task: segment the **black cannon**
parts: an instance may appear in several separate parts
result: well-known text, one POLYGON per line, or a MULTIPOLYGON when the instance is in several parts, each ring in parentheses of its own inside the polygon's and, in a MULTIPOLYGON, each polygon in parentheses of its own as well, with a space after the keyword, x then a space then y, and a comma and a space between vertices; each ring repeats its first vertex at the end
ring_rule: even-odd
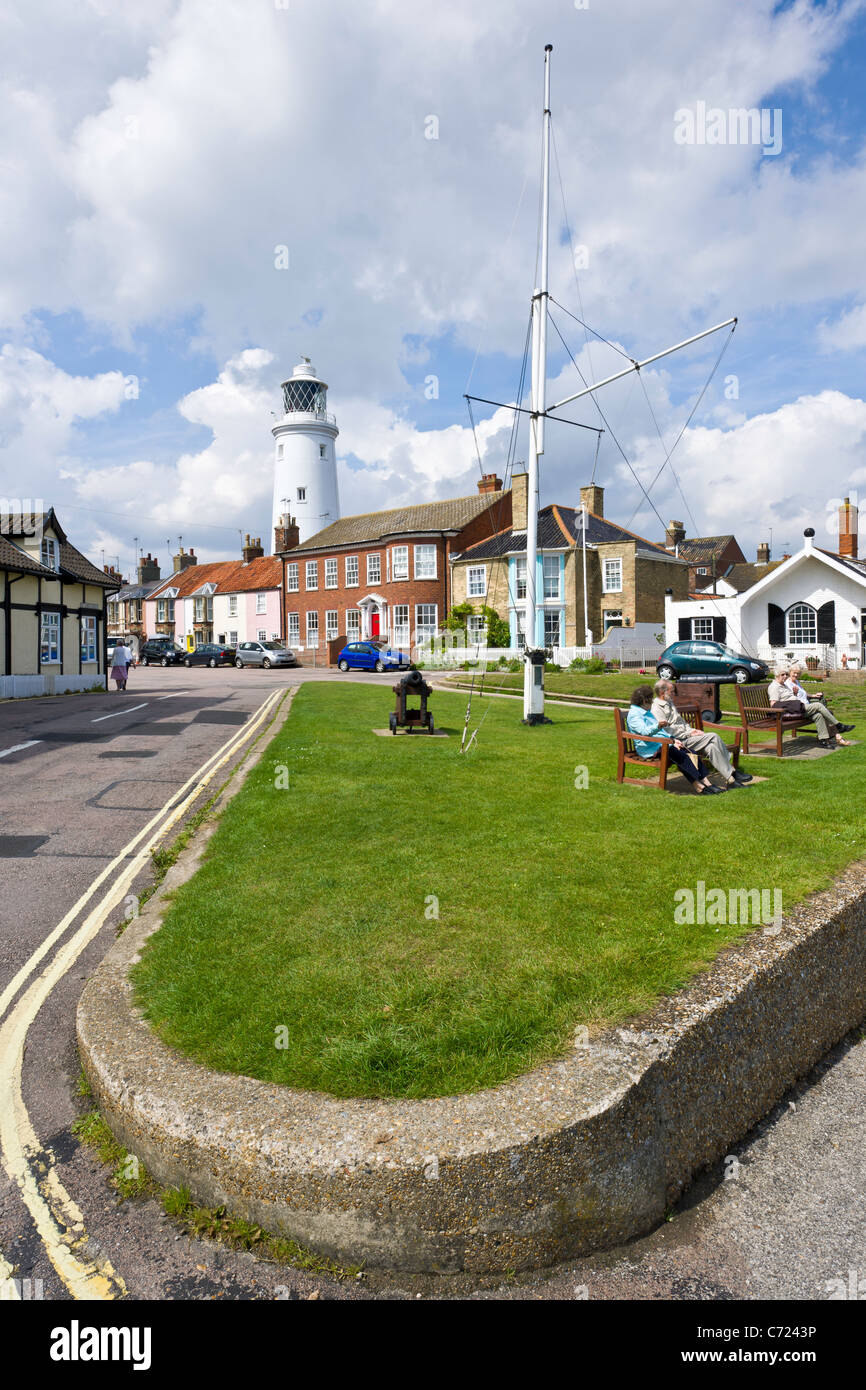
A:
POLYGON ((427 710, 427 699, 432 693, 432 689, 425 681, 421 672, 416 669, 412 669, 392 687, 397 697, 395 712, 390 715, 389 726, 392 734, 396 734, 398 728, 408 729, 410 733, 417 729, 426 729, 429 735, 434 733, 434 723, 432 714, 427 710), (420 707, 416 709, 409 709, 406 702, 410 696, 420 697, 420 707))

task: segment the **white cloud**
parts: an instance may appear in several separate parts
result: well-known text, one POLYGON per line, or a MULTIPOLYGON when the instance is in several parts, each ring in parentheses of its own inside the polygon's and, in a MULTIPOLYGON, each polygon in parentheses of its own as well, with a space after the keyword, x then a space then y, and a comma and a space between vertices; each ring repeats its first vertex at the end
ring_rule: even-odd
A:
MULTIPOLYGON (((760 104, 765 93, 785 87, 809 90, 843 39, 860 0, 837 5, 684 6, 677 0, 564 10, 560 0, 541 0, 530 17, 522 0, 443 0, 421 8, 387 0, 361 7, 325 0, 286 8, 237 0, 180 0, 151 21, 106 19, 112 7, 92 7, 6 100, 16 156, 8 185, 15 236, 4 238, 0 268, 7 318, 75 306, 129 344, 136 325, 202 309, 202 341, 226 358, 241 339, 270 343, 281 358, 308 347, 345 392, 399 393, 402 336, 452 331, 472 348, 485 321, 485 348, 515 352, 531 287, 542 41, 555 39, 553 97, 559 151, 577 237, 591 252, 583 290, 587 311, 607 324, 627 318, 634 339, 669 333, 716 308, 750 310, 850 293, 863 283, 863 256, 847 229, 866 221, 866 182, 861 165, 822 158, 800 170, 787 156, 763 161, 752 146, 684 148, 673 141, 674 111, 699 99, 726 107, 760 104), (87 82, 71 82, 68 45, 87 54, 87 82), (504 245, 523 178, 531 182, 509 246, 504 245), (274 270, 274 246, 289 246, 290 269, 274 270), (438 140, 424 139, 425 118, 439 119, 438 140), (315 331, 302 318, 323 311, 315 331)), ((569 251, 554 238, 551 274, 562 298, 575 299, 569 251)))
POLYGON ((851 309, 833 323, 823 322, 819 328, 819 344, 824 351, 850 351, 866 347, 866 302, 851 309))

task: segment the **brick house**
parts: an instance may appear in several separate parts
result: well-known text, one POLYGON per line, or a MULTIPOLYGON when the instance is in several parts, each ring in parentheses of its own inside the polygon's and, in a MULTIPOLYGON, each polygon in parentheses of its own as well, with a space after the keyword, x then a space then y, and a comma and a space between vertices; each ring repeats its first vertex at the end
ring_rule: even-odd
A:
POLYGON ((494 475, 485 475, 478 484, 478 495, 341 518, 300 545, 280 544, 281 527, 275 529, 283 570, 286 642, 291 648, 318 649, 327 642, 379 638, 406 649, 427 635, 436 635, 452 605, 450 561, 453 550, 462 550, 511 524, 511 497, 494 475))
POLYGON ((689 591, 693 592, 712 584, 713 579, 722 575, 733 565, 746 563, 746 557, 735 538, 732 534, 708 537, 687 538, 683 522, 672 519, 668 524, 665 535, 664 547, 689 565, 689 591))
MULTIPOLYGON (((663 627, 666 591, 684 599, 688 591, 688 566, 663 548, 603 517, 603 488, 595 485, 581 489, 581 499, 588 509, 585 537, 580 509, 552 504, 541 509, 538 516, 537 627, 534 645, 547 647, 584 646, 583 553, 585 539, 589 628, 596 641, 612 627, 651 623, 663 627)), ((470 642, 481 639, 486 625, 481 609, 487 605, 509 621, 512 647, 525 646, 524 615, 526 564, 527 473, 512 479, 512 525, 452 555, 452 604, 472 603, 477 611, 467 623, 470 642)))

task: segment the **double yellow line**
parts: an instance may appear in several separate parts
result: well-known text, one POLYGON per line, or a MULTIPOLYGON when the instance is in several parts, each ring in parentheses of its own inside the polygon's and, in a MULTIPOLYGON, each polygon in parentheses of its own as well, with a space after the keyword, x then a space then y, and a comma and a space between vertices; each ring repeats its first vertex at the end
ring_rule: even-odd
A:
MULTIPOLYGON (((48 1171, 37 1179, 30 1160, 38 1154, 43 1160, 47 1152, 38 1140, 22 1096, 22 1065, 28 1032, 49 995, 100 930, 110 912, 122 901, 132 883, 149 861, 151 852, 190 808, 221 769, 245 743, 256 737, 276 711, 286 692, 277 691, 268 696, 250 720, 198 769, 111 861, 35 951, 0 995, 0 1118, 0 1162, 18 1188, 49 1257, 62 1282, 75 1299, 110 1299, 126 1293, 125 1284, 107 1260, 94 1261, 83 1250, 87 1239, 81 1211, 60 1182, 50 1154, 48 1171), (33 975, 38 966, 107 881, 111 884, 72 936, 62 945, 46 968, 33 981, 10 1010, 11 1003, 33 975)), ((0 1278, 17 1297, 7 1273, 11 1267, 0 1257, 0 1278)))

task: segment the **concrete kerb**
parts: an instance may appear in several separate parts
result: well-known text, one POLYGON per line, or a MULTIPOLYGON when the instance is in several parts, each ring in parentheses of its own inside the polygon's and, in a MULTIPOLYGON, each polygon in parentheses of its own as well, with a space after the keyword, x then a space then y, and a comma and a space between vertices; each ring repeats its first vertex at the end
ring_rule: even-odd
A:
POLYGON ((834 884, 786 917, 777 936, 756 931, 728 949, 684 991, 662 1002, 636 1025, 584 1038, 564 1057, 490 1091, 423 1101, 345 1100, 210 1071, 164 1046, 134 1007, 128 973, 146 939, 161 924, 167 894, 195 872, 212 825, 180 856, 161 889, 108 953, 81 995, 77 1023, 81 1059, 101 1112, 119 1141, 164 1184, 188 1187, 197 1202, 228 1209, 335 1259, 411 1271, 499 1271, 541 1266, 623 1242, 653 1229, 700 1169, 722 1157, 825 1053, 866 1016, 866 864, 852 865, 834 884))

